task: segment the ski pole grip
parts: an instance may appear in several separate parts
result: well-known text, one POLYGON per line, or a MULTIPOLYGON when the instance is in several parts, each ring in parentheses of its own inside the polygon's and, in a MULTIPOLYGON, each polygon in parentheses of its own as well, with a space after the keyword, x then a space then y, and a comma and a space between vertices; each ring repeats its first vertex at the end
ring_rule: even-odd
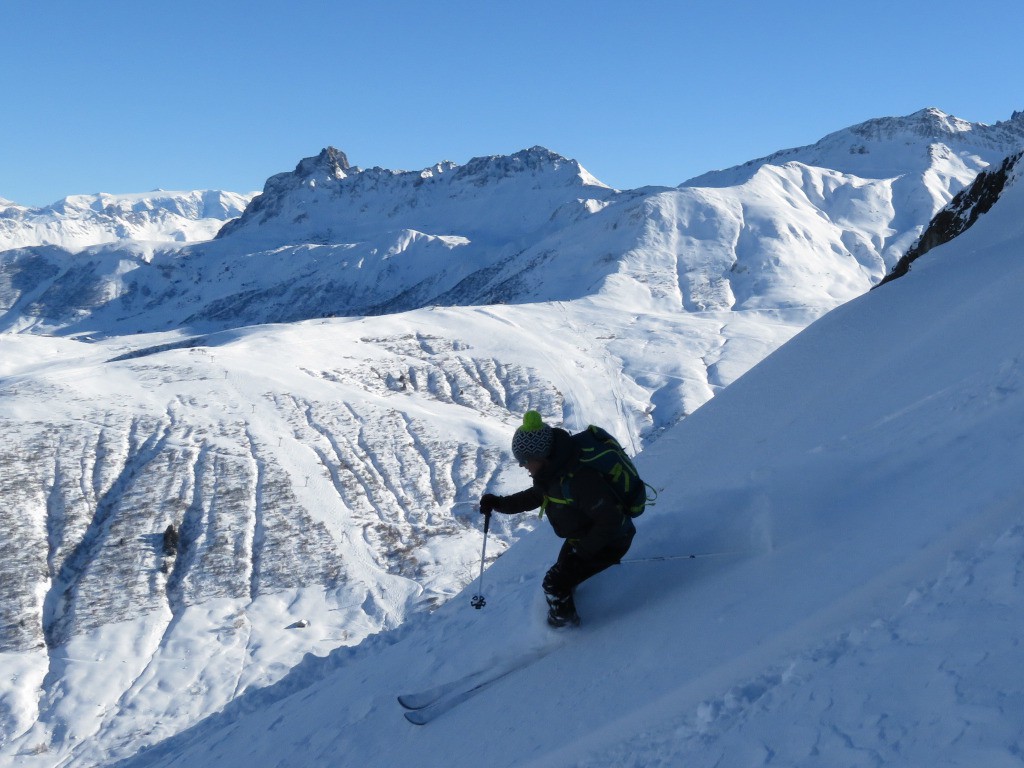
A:
POLYGON ((488 532, 491 519, 491 512, 486 512, 484 515, 485 519, 484 530, 484 535, 486 536, 488 532))

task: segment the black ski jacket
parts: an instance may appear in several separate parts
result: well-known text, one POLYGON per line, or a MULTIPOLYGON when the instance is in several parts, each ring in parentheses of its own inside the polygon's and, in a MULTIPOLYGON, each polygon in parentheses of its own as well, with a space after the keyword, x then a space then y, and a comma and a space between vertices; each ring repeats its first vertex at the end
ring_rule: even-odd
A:
POLYGON ((580 464, 579 451, 568 432, 554 427, 552 452, 531 488, 508 496, 497 498, 496 510, 503 513, 514 514, 540 508, 542 516, 546 515, 556 535, 570 541, 578 554, 584 557, 592 557, 611 544, 628 544, 637 530, 610 486, 598 471, 580 464))

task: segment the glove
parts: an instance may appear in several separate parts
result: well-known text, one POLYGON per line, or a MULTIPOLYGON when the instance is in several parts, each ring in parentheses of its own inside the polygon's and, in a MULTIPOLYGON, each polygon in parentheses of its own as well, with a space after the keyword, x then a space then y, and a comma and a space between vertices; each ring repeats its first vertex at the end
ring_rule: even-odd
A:
POLYGON ((500 501, 500 497, 489 493, 482 496, 479 503, 480 512, 485 515, 489 515, 498 508, 500 501))

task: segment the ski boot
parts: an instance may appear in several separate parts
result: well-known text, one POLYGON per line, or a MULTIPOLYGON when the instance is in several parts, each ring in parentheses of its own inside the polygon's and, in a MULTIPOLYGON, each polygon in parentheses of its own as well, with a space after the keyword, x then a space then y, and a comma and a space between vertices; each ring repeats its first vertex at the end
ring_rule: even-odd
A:
POLYGON ((580 623, 580 618, 576 610, 572 596, 560 599, 549 595, 548 598, 549 609, 547 617, 547 622, 551 627, 558 628, 569 626, 578 627, 580 623))

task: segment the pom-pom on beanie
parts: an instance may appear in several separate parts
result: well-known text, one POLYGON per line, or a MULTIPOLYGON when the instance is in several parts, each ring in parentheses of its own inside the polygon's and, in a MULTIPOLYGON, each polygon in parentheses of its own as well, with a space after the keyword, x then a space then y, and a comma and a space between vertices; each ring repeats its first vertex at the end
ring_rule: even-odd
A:
POLYGON ((545 424, 537 411, 531 410, 524 415, 523 423, 515 432, 512 442, 512 452, 518 462, 522 465, 529 459, 546 458, 550 455, 553 444, 553 432, 551 427, 545 424))

